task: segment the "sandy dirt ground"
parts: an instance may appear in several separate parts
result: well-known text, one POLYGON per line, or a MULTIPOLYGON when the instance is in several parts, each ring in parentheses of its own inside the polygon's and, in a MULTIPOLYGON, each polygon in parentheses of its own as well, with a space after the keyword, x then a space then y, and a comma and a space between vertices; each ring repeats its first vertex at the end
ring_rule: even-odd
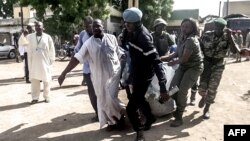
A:
MULTIPOLYGON (((87 92, 86 87, 80 85, 82 80, 82 66, 78 65, 67 77, 62 87, 57 84, 57 78, 69 61, 57 62, 53 66, 53 78, 51 96, 51 103, 45 103, 41 93, 39 103, 34 105, 29 104, 31 100, 30 89, 30 84, 25 83, 23 78, 24 74, 23 69, 23 63, 16 63, 15 60, 0 59, 0 141, 133 141, 136 135, 128 121, 126 121, 127 127, 125 130, 108 132, 104 129, 100 129, 98 122, 92 124, 91 119, 94 115, 94 111, 91 107, 87 92)), ((173 119, 166 117, 158 118, 156 122, 150 130, 145 132, 146 141, 163 141, 167 140, 178 141, 223 141, 223 128, 225 124, 250 124, 250 62, 232 63, 235 60, 229 59, 221 82, 216 99, 216 103, 211 106, 211 119, 207 120, 202 120, 202 109, 198 108, 199 95, 196 96, 196 106, 188 106, 184 115, 184 126, 173 128, 169 126, 173 119)), ((127 102, 125 91, 120 91, 119 96, 126 104, 127 102)))

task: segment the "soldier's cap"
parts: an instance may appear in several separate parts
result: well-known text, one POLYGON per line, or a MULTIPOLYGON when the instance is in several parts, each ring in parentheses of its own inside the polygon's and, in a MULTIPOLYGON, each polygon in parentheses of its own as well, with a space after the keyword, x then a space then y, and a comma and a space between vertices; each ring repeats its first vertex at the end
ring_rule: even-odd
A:
POLYGON ((214 20, 214 23, 224 26, 228 25, 227 24, 227 21, 222 18, 218 18, 214 20))
POLYGON ((133 7, 126 9, 123 13, 123 18, 125 22, 130 22, 132 23, 141 21, 141 19, 143 15, 141 10, 135 7, 133 7))
POLYGON ((167 26, 167 22, 163 19, 161 18, 159 18, 154 21, 154 25, 153 26, 155 27, 161 24, 165 25, 166 26, 167 26))
POLYGON ((238 30, 235 32, 240 33, 241 33, 241 30, 238 30))

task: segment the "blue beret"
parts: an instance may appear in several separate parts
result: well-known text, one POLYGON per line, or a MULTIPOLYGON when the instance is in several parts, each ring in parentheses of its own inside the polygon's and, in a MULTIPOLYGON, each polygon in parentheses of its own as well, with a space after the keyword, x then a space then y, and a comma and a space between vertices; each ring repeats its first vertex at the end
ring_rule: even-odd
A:
POLYGON ((123 18, 125 22, 133 22, 131 23, 141 21, 142 15, 143 15, 141 11, 142 10, 137 9, 139 8, 133 7, 131 8, 126 9, 123 13, 123 18))
POLYGON ((222 18, 218 18, 214 20, 215 23, 225 26, 227 25, 227 21, 222 18))

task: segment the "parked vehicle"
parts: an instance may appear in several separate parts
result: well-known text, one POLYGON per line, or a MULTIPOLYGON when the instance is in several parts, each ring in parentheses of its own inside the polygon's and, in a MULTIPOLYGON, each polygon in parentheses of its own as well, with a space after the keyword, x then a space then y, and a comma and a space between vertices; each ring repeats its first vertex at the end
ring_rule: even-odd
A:
POLYGON ((243 45, 245 45, 245 42, 247 34, 248 33, 247 30, 250 26, 250 18, 242 17, 244 18, 228 18, 227 20, 227 24, 228 28, 232 29, 233 30, 241 30, 241 32, 243 36, 243 45))
MULTIPOLYGON (((232 14, 232 15, 224 17, 224 18, 227 22, 227 27, 231 29, 232 30, 241 30, 241 32, 243 36, 243 45, 245 45, 246 36, 247 34, 247 30, 250 26, 250 18, 246 17, 247 16, 242 16, 239 14, 232 14)), ((210 31, 214 30, 214 26, 215 26, 213 22, 210 22, 205 24, 204 32, 209 31, 210 31)))
POLYGON ((16 54, 15 47, 11 45, 6 45, 2 43, 0 43, 0 56, 4 56, 9 58, 10 59, 16 58, 16 54))
POLYGON ((65 58, 70 57, 71 58, 74 54, 74 48, 75 46, 70 44, 69 42, 65 42, 61 47, 57 48, 56 55, 60 60, 64 60, 65 58))

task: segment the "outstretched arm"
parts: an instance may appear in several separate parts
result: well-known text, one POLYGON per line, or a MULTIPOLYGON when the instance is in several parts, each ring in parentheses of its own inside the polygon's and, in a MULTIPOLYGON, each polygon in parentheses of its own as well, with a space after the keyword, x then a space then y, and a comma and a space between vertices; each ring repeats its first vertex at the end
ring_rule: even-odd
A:
POLYGON ((79 64, 79 61, 74 57, 72 57, 70 61, 64 70, 58 78, 58 82, 60 86, 61 86, 64 80, 67 73, 69 72, 79 64))
POLYGON ((87 40, 82 46, 78 53, 76 53, 74 57, 71 57, 71 59, 67 66, 61 74, 58 79, 58 82, 60 86, 61 86, 65 78, 66 74, 76 67, 81 61, 82 64, 85 60, 86 62, 86 56, 88 55, 88 51, 87 47, 88 43, 87 40))
POLYGON ((177 54, 176 52, 173 53, 168 55, 162 56, 160 57, 161 61, 169 62, 171 60, 179 56, 177 54))

